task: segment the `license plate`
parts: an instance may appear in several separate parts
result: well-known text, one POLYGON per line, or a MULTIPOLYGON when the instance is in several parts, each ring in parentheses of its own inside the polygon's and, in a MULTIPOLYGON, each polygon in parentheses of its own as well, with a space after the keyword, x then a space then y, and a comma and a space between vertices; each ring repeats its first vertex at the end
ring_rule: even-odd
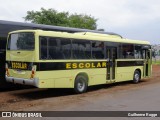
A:
POLYGON ((24 62, 11 62, 11 65, 12 69, 20 69, 27 70, 28 68, 28 64, 24 62))

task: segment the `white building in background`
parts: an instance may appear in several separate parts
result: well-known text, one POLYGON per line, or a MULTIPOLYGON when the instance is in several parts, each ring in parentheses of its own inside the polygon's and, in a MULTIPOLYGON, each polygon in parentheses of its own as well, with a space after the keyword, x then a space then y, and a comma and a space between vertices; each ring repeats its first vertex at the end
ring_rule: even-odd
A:
POLYGON ((159 60, 160 60, 160 44, 156 45, 153 45, 152 47, 155 51, 156 55, 156 59, 159 60))
POLYGON ((156 45, 154 45, 155 51, 156 49, 156 53, 159 57, 160 55, 160 44, 156 45))

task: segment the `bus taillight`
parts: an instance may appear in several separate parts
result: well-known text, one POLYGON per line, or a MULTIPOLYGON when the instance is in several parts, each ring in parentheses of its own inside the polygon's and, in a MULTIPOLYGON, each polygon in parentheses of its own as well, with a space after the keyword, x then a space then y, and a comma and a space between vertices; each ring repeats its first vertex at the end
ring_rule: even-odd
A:
POLYGON ((33 65, 30 78, 34 78, 36 69, 35 65, 34 67, 33 65))
POLYGON ((10 76, 8 66, 7 62, 6 64, 6 75, 9 76, 10 76))

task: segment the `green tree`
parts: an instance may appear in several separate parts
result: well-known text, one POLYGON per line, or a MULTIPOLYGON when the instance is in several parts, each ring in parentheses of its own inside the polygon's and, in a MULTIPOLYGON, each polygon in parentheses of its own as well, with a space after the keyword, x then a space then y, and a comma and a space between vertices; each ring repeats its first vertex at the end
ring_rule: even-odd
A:
POLYGON ((82 28, 86 29, 84 28, 94 30, 98 27, 97 26, 96 21, 98 20, 90 16, 81 14, 80 15, 76 14, 72 14, 74 15, 70 15, 69 20, 69 26, 71 27, 82 28))
POLYGON ((56 10, 52 9, 49 9, 47 10, 43 8, 42 7, 40 11, 32 11, 34 10, 30 11, 27 11, 27 15, 28 16, 24 17, 25 21, 31 21, 33 23, 41 24, 54 25, 65 26, 65 23, 66 25, 68 21, 67 20, 69 14, 67 13, 69 12, 59 12, 59 14, 56 10))
POLYGON ((97 20, 98 19, 96 19, 90 15, 76 14, 76 13, 71 15, 67 12, 59 12, 53 9, 47 9, 41 8, 41 10, 39 11, 27 11, 27 15, 24 17, 25 21, 31 21, 32 23, 43 24, 52 25, 68 27, 82 28, 87 29, 95 30, 97 27, 97 23, 96 25, 97 20))

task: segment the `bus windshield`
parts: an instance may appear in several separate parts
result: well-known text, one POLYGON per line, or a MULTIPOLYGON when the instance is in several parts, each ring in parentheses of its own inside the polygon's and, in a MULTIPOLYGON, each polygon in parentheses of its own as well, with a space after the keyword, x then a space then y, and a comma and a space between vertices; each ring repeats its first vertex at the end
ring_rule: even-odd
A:
POLYGON ((34 33, 30 32, 26 32, 28 33, 16 33, 10 34, 8 41, 8 45, 7 49, 10 50, 34 50, 35 46, 35 40, 34 33))

